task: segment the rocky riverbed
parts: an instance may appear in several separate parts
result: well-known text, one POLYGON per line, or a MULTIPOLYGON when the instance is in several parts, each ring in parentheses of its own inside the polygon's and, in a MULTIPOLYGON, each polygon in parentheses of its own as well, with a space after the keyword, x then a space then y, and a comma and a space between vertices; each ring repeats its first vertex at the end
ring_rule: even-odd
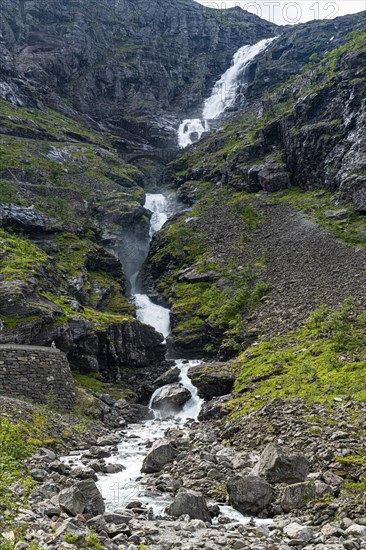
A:
MULTIPOLYGON (((139 433, 144 424, 136 424, 79 440, 80 452, 74 451, 66 460, 48 448, 41 448, 28 464, 36 484, 27 509, 20 508, 16 523, 18 529, 22 524, 26 531, 25 542, 17 543, 16 548, 27 550, 34 541, 45 549, 86 548, 99 543, 101 548, 134 550, 147 547, 156 550, 203 548, 219 549, 288 550, 294 547, 307 549, 366 549, 366 523, 364 494, 361 483, 366 467, 359 450, 365 447, 362 406, 351 401, 335 401, 331 409, 316 405, 306 405, 299 400, 285 403, 277 400, 238 420, 222 414, 222 418, 197 422, 192 420, 185 424, 165 420, 159 428, 162 437, 153 443, 152 439, 139 442, 145 473, 140 480, 140 490, 122 502, 107 506, 98 488, 99 480, 109 474, 113 477, 124 469, 122 448, 139 433), (152 504, 157 499, 169 503, 166 508, 155 511, 147 503, 146 495, 152 504), (229 503, 247 519, 228 507, 229 503), (357 424, 360 429, 355 436, 357 424)), ((4 534, 10 540, 13 535, 11 530, 4 534)))

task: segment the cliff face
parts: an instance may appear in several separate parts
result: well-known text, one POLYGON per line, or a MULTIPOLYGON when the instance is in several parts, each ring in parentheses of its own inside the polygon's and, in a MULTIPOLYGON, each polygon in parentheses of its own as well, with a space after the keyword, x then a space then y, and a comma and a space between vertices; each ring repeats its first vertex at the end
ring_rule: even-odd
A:
POLYGON ((200 106, 214 82, 228 66, 235 51, 241 46, 275 34, 276 26, 239 9, 223 11, 206 9, 193 1, 179 0, 173 3, 166 0, 118 0, 114 1, 66 0, 62 2, 55 0, 29 2, 2 0, 2 14, 0 29, 2 36, 0 97, 19 104, 34 104, 38 99, 57 108, 73 107, 79 114, 91 117, 105 128, 120 135, 125 139, 129 137, 145 144, 176 147, 173 128, 177 123, 177 118, 200 106))
POLYGON ((179 117, 200 104, 215 80, 226 68, 233 54, 242 44, 273 35, 275 26, 240 10, 231 10, 223 14, 184 0, 172 3, 165 0, 145 1, 38 0, 30 2, 2 0, 0 26, 0 146, 1 160, 0 219, 1 227, 0 288, 0 342, 8 343, 50 345, 52 341, 67 354, 72 366, 84 372, 100 372, 107 378, 118 380, 123 367, 157 367, 165 358, 161 335, 136 320, 134 308, 126 299, 126 282, 117 256, 124 257, 130 234, 146 240, 149 228, 147 212, 143 209, 145 185, 159 182, 170 153, 165 156, 158 151, 167 148, 176 151, 175 129, 179 117), (151 155, 141 160, 145 152, 151 155))
POLYGON ((173 179, 182 199, 193 206, 192 213, 172 222, 153 243, 147 280, 158 288, 170 302, 174 320, 173 340, 178 350, 225 356, 233 356, 259 336, 269 336, 290 331, 324 303, 335 309, 346 297, 352 297, 362 312, 366 302, 364 287, 366 190, 365 89, 366 20, 364 13, 332 22, 313 23, 287 30, 250 66, 246 75, 250 81, 243 84, 243 93, 237 104, 238 112, 229 114, 221 129, 205 136, 199 143, 189 148, 171 166, 173 179), (312 55, 308 42, 304 50, 299 39, 307 30, 310 37, 320 37, 312 55), (348 247, 337 242, 336 238, 345 241, 348 247))

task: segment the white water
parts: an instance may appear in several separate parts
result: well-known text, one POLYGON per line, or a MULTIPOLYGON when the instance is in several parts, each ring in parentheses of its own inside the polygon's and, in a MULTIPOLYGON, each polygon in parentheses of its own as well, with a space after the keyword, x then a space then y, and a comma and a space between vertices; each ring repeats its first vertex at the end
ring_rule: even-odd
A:
POLYGON ((249 65, 255 58, 260 53, 266 49, 275 38, 271 38, 262 40, 254 45, 246 45, 240 48, 234 56, 230 67, 215 84, 210 97, 205 102, 201 119, 187 119, 182 122, 178 130, 178 143, 180 148, 184 148, 199 140, 202 136, 204 132, 210 131, 210 121, 216 120, 227 110, 234 105, 238 90, 240 85, 243 80, 245 85, 245 72, 249 65))
MULTIPOLYGON (((135 284, 138 274, 136 273, 131 282, 132 290, 136 307, 137 318, 142 322, 153 327, 166 338, 170 333, 170 313, 168 309, 153 303, 147 295, 135 293, 135 284)), ((152 213, 150 224, 150 231, 149 236, 151 241, 154 234, 161 229, 168 219, 169 213, 169 207, 167 198, 162 194, 147 194, 144 207, 152 213)))

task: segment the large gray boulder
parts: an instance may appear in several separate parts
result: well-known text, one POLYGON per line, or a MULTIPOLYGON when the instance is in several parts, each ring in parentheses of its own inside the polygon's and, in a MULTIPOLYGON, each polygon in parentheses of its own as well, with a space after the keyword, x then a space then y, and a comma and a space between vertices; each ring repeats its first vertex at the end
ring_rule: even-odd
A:
POLYGON ((83 513, 85 509, 86 503, 84 496, 81 492, 77 487, 71 487, 61 491, 58 496, 59 505, 61 509, 72 516, 76 516, 83 513))
POLYGON ((91 516, 96 516, 104 514, 105 510, 105 506, 103 498, 94 480, 91 479, 87 480, 83 480, 78 482, 76 486, 82 494, 85 500, 85 508, 84 512, 93 515, 91 516))
POLYGON ((189 375, 193 383, 198 389, 199 396, 206 400, 209 400, 215 397, 223 396, 228 394, 232 391, 236 377, 236 373, 232 369, 231 363, 213 362, 191 367, 189 370, 189 375))
POLYGON ((211 518, 205 499, 202 494, 194 491, 181 488, 177 494, 173 502, 168 509, 169 514, 175 517, 179 517, 183 515, 189 515, 191 519, 198 519, 207 522, 211 522, 211 518))
POLYGON ((266 480, 255 476, 236 476, 229 479, 228 483, 229 503, 236 509, 243 514, 257 514, 266 508, 273 500, 274 494, 272 488, 266 480))
POLYGON ((292 484, 305 481, 309 472, 309 462, 303 454, 295 452, 291 449, 286 448, 270 442, 265 448, 261 455, 258 463, 254 468, 252 473, 264 478, 270 483, 283 483, 292 484))
POLYGON ((192 396, 190 391, 181 384, 178 383, 164 386, 157 391, 151 403, 152 408, 161 412, 162 416, 168 416, 173 413, 179 412, 185 403, 190 400, 192 396))
POLYGON ((173 442, 169 440, 163 439, 155 442, 148 453, 143 462, 141 472, 146 473, 153 473, 158 472, 167 464, 173 461, 176 457, 178 453, 177 449, 173 442))

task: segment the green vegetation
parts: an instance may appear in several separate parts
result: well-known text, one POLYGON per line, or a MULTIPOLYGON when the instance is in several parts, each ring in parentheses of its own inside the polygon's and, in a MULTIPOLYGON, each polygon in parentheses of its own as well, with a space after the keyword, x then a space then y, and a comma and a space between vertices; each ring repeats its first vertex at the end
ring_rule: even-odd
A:
POLYGON ((356 214, 351 206, 347 206, 348 215, 341 219, 331 218, 327 217, 326 212, 335 211, 335 212, 341 208, 335 206, 330 192, 320 189, 316 191, 305 191, 297 187, 293 187, 286 190, 271 194, 266 200, 279 203, 286 203, 297 209, 311 215, 317 223, 334 234, 338 238, 351 245, 356 245, 366 247, 366 239, 365 234, 366 226, 366 222, 365 218, 356 214))
POLYGON ((239 395, 245 388, 252 387, 252 393, 246 393, 245 397, 234 398, 230 405, 235 414, 242 414, 250 410, 258 408, 271 399, 279 397, 288 399, 299 396, 309 402, 330 403, 335 397, 348 398, 361 401, 366 401, 366 386, 362 381, 366 379, 366 316, 357 314, 351 301, 347 300, 339 310, 333 311, 323 306, 313 314, 303 328, 287 335, 266 341, 262 341, 246 350, 237 361, 237 367, 241 369, 235 385, 235 390, 239 395))
POLYGON ((12 519, 17 507, 17 500, 11 489, 12 484, 19 483, 23 488, 23 495, 21 499, 24 504, 29 493, 33 486, 32 479, 28 476, 23 462, 32 455, 33 448, 24 438, 24 432, 21 425, 13 424, 6 419, 0 416, 0 528, 4 527, 3 522, 7 523, 12 519))
POLYGON ((0 227, 0 274, 7 280, 14 279, 21 280, 39 273, 43 266, 45 266, 49 260, 46 254, 24 237, 15 234, 11 234, 0 227))

